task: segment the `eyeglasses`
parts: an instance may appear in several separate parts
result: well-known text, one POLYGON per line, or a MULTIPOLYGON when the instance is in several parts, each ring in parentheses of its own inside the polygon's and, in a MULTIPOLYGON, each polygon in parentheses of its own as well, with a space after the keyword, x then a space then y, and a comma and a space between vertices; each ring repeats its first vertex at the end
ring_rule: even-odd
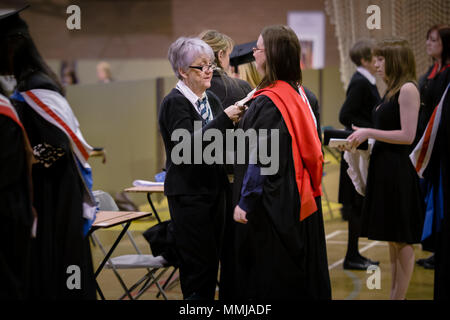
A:
POLYGON ((189 66, 189 68, 195 69, 199 70, 203 72, 206 72, 210 70, 214 70, 217 66, 217 65, 213 63, 211 64, 200 66, 189 66))
POLYGON ((253 47, 252 49, 253 53, 254 53, 259 50, 264 50, 266 49, 262 48, 253 47))

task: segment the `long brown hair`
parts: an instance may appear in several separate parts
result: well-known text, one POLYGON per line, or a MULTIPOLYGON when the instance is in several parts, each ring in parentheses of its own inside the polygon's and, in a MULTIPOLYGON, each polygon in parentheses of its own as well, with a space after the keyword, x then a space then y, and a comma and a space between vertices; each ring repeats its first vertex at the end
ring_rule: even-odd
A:
POLYGON ((442 43, 442 48, 441 61, 442 65, 446 64, 450 58, 450 26, 446 24, 436 24, 429 28, 427 32, 426 39, 428 40, 430 36, 430 35, 433 31, 437 31, 439 37, 442 43))
POLYGON ((386 39, 381 41, 374 50, 374 55, 384 57, 385 61, 385 78, 387 86, 386 97, 390 99, 395 96, 406 82, 412 82, 416 83, 416 68, 414 55, 408 41, 401 39, 386 39))
POLYGON ((300 65, 301 53, 301 47, 297 36, 291 28, 283 25, 275 25, 271 26, 265 27, 261 33, 263 39, 265 50, 266 59, 265 66, 265 74, 258 88, 263 88, 272 85, 278 80, 283 80, 296 87, 300 86, 302 81, 302 74, 300 65))

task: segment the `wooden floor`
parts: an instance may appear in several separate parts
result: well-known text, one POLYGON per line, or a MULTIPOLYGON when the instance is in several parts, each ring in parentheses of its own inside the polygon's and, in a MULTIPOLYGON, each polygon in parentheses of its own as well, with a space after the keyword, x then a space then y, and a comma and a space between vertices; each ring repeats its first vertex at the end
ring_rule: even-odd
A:
MULTIPOLYGON (((325 168, 324 185, 327 197, 323 196, 323 204, 328 262, 332 288, 332 299, 337 300, 385 300, 389 299, 391 275, 388 248, 386 242, 371 241, 361 237, 359 244, 360 252, 365 256, 371 259, 380 261, 380 288, 369 289, 367 285, 368 278, 374 274, 363 271, 356 271, 344 270, 342 265, 347 245, 347 222, 342 220, 337 202, 337 186, 339 175, 339 162, 328 153, 325 158, 329 161, 325 168)), ((407 294, 407 300, 433 300, 434 271, 416 265, 414 271, 407 294)), ((123 291, 118 280, 111 269, 103 269, 98 278, 98 282, 104 294, 106 299, 116 299, 122 295, 123 291)), ((150 247, 142 235, 144 231, 156 222, 154 218, 150 219, 146 218, 132 223, 131 232, 140 249, 144 253, 150 253, 150 247)), ((121 230, 120 226, 109 229, 96 231, 97 236, 105 247, 109 248, 121 230)), ((120 270, 119 272, 127 285, 131 285, 145 274, 145 270, 120 270)), ((116 249, 113 256, 134 253, 134 248, 125 236, 116 249)), ((168 298, 178 300, 182 299, 179 282, 175 281, 174 286, 166 291, 168 298)), ((156 207, 163 220, 169 218, 166 199, 162 198, 156 207)), ((95 269, 104 256, 98 246, 92 246, 92 252, 95 269)), ((162 299, 162 297, 156 298, 157 288, 154 286, 141 296, 140 300, 149 300, 162 299)), ((430 253, 422 251, 420 245, 414 245, 416 259, 428 257, 430 253)), ((171 269, 161 279, 161 284, 170 273, 171 269)), ((150 210, 149 206, 144 206, 139 209, 145 211, 150 210)))

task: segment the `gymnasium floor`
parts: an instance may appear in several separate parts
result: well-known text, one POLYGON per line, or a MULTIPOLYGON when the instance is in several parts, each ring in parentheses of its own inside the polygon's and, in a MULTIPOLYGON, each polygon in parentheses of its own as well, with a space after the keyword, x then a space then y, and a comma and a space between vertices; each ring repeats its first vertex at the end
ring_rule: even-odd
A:
MULTIPOLYGON (((324 196, 323 202, 329 271, 332 285, 332 300, 389 300, 390 284, 391 278, 388 247, 385 242, 372 241, 362 237, 359 242, 360 253, 371 259, 380 261, 380 284, 378 288, 369 289, 367 283, 369 278, 369 284, 377 284, 373 279, 374 272, 344 270, 342 264, 346 252, 347 240, 347 222, 343 221, 339 211, 340 205, 336 203, 337 199, 337 188, 339 176, 339 167, 338 160, 326 152, 325 157, 327 161, 323 183, 330 202, 331 214, 324 196)), ((433 294, 434 272, 417 265, 416 264, 407 295, 407 300, 432 300, 433 294)), ((106 299, 118 299, 124 292, 118 280, 111 269, 103 269, 98 278, 98 282, 104 294, 106 299)), ((145 253, 150 253, 150 248, 141 233, 157 222, 154 218, 145 218, 138 221, 133 222, 130 228, 132 235, 141 251, 145 253)), ((122 228, 120 227, 95 231, 97 236, 106 248, 110 247, 122 228)), ((128 287, 142 277, 146 272, 141 269, 121 270, 119 272, 128 287)), ((113 255, 131 254, 135 252, 126 235, 119 244, 113 255)), ((172 286, 167 289, 166 293, 169 299, 181 300, 182 296, 179 282, 175 280, 172 286)), ((156 202, 156 208, 162 219, 169 219, 169 214, 166 199, 161 197, 161 201, 156 202)), ((153 286, 141 296, 139 300, 152 300, 163 299, 162 297, 156 298, 157 287, 153 286)), ((95 269, 104 256, 98 246, 92 246, 92 253, 95 269)), ((414 245, 416 259, 428 257, 430 253, 422 251, 420 245, 414 245)), ((161 285, 171 272, 172 268, 161 277, 161 285)), ((140 206, 140 211, 151 211, 149 205, 140 206)))

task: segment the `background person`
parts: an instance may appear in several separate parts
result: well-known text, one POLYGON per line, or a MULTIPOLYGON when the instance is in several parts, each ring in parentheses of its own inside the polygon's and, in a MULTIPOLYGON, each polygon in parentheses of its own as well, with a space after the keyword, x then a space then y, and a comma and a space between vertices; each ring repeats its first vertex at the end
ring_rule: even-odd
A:
POLYGON ((261 81, 261 77, 257 71, 256 69, 256 65, 254 61, 239 65, 239 78, 249 83, 252 88, 256 88, 259 84, 261 81))
POLYGON ((233 50, 234 42, 230 37, 215 30, 205 30, 199 36, 199 38, 207 43, 213 50, 215 57, 215 63, 217 66, 213 72, 213 77, 211 81, 211 87, 209 88, 220 100, 224 108, 246 97, 248 93, 252 90, 251 86, 244 80, 232 78, 228 75, 230 68, 230 54, 233 50))
POLYGON ((171 158, 173 148, 176 144, 171 138, 175 130, 180 129, 187 130, 193 138, 195 120, 202 123, 202 132, 213 128, 225 133, 225 129, 234 128, 233 120, 238 120, 242 108, 233 105, 224 110, 218 98, 211 92, 206 90, 210 87, 214 66, 214 54, 211 48, 203 41, 197 38, 187 38, 181 37, 170 45, 168 57, 175 74, 179 80, 175 88, 163 99, 159 116, 160 131, 164 142, 167 157, 166 164, 166 175, 164 187, 174 228, 174 237, 180 263, 180 281, 184 299, 214 300, 219 261, 221 252, 225 212, 225 192, 228 182, 224 166, 219 164, 194 164, 192 157, 190 163, 174 164, 171 158))
MULTIPOLYGON (((419 113, 418 128, 417 130, 415 144, 419 141, 423 134, 433 111, 438 103, 447 85, 450 81, 450 28, 446 25, 434 25, 427 31, 426 52, 433 59, 433 64, 429 69, 419 80, 419 87, 421 98, 421 107, 419 113)), ((417 263, 428 269, 434 269, 434 253, 429 258, 423 259, 419 259, 417 263)), ((422 246, 424 250, 434 252, 434 238, 432 237, 422 241, 422 246)))
POLYGON ((376 60, 375 65, 379 76, 386 82, 387 90, 382 102, 373 112, 374 128, 360 128, 353 126, 354 131, 348 138, 354 148, 371 137, 376 140, 370 157, 365 198, 363 208, 361 235, 370 239, 388 242, 391 265, 392 281, 390 299, 405 299, 408 287, 414 268, 414 250, 412 244, 420 242, 422 230, 424 213, 424 203, 421 196, 418 177, 409 158, 416 131, 420 100, 420 95, 415 83, 416 76, 414 55, 407 41, 398 39, 383 40, 374 50, 376 60))
MULTIPOLYGON (((357 71, 353 74, 346 93, 346 98, 341 108, 339 116, 340 122, 344 125, 346 130, 352 130, 352 125, 369 128, 373 127, 372 116, 372 111, 381 101, 376 84, 376 78, 374 77, 376 70, 374 65, 375 61, 372 52, 374 45, 374 40, 363 39, 356 42, 351 49, 349 54, 352 61, 357 67, 357 71)), ((371 265, 380 263, 362 256, 359 252, 358 245, 358 241, 361 230, 361 219, 363 200, 364 199, 356 190, 354 185, 347 173, 348 165, 344 158, 342 153, 340 169, 339 188, 339 201, 342 205, 343 216, 348 218, 348 240, 346 256, 343 265, 344 269, 365 270, 371 265)))
POLYGON ((95 286, 89 241, 86 235, 95 217, 95 203, 88 187, 90 171, 86 161, 91 147, 84 141, 78 126, 78 122, 64 97, 64 90, 56 76, 45 63, 39 53, 29 33, 27 25, 19 16, 19 10, 0 18, 0 74, 5 75, 14 75, 17 85, 11 100, 27 134, 36 162, 32 166, 33 204, 37 214, 37 223, 36 238, 32 240, 31 257, 30 299, 48 300, 59 299, 95 299, 95 286), (81 276, 80 282, 81 290, 70 290, 67 285, 67 268, 72 265, 78 265, 81 276), (84 153, 75 153, 75 136, 80 146, 77 150, 84 153), (65 123, 65 127, 56 123, 56 118, 65 123), (83 210, 85 205, 90 210, 83 210), (74 136, 68 133, 69 128, 74 136), (86 158, 79 155, 86 154, 86 158))
POLYGON ((97 74, 98 82, 101 83, 109 83, 113 81, 113 78, 110 64, 104 61, 98 63, 96 68, 97 70, 97 74))

